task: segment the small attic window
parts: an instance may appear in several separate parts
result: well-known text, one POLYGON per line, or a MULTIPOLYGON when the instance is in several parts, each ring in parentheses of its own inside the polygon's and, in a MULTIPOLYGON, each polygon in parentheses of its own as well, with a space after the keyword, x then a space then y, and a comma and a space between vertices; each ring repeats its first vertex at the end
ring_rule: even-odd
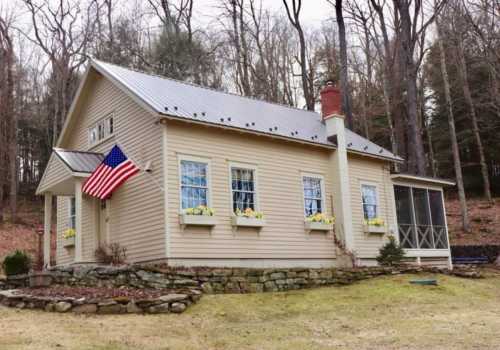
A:
POLYGON ((94 124, 88 129, 88 142, 89 148, 94 146, 98 144, 112 136, 114 132, 114 124, 113 113, 110 113, 104 118, 98 121, 94 124))

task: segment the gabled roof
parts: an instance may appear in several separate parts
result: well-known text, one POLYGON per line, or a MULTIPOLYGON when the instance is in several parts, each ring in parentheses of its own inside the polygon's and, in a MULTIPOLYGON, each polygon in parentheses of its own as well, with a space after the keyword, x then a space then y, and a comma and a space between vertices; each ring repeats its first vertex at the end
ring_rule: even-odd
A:
MULTIPOLYGON (((154 75, 140 72, 92 59, 91 64, 96 70, 116 83, 140 100, 139 101, 157 113, 165 116, 254 132, 330 147, 337 146, 327 139, 326 129, 321 117, 318 113, 220 91, 154 75)), ((386 159, 393 161, 403 161, 400 157, 353 132, 346 129, 346 146, 349 151, 369 156, 386 159)))
POLYGON ((81 173, 89 173, 93 172, 96 168, 104 159, 104 155, 100 153, 79 151, 60 149, 62 148, 54 148, 54 152, 64 163, 72 172, 81 173))

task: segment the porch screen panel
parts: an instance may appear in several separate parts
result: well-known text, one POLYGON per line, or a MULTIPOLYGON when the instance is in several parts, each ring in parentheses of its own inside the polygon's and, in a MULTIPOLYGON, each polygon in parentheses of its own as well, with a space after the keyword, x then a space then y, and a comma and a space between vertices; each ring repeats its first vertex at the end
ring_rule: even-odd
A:
POLYGON ((417 247, 416 243, 415 228, 413 220, 412 207, 410 191, 410 187, 400 186, 394 186, 396 208, 396 212, 398 224, 399 240, 402 247, 407 248, 415 248, 417 247))
POLYGON ((429 190, 429 199, 431 215, 433 227, 433 231, 435 244, 435 249, 444 249, 448 248, 447 235, 443 203, 442 195, 441 191, 429 190))
POLYGON ((417 188, 413 188, 413 200, 416 224, 417 237, 418 243, 418 247, 422 249, 426 249, 433 248, 434 246, 430 214, 429 209, 428 194, 426 189, 417 188))

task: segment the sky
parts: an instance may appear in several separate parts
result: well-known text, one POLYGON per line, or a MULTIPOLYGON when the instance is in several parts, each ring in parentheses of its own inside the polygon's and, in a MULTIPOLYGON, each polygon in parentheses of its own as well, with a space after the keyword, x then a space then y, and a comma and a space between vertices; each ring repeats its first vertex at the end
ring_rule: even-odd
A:
MULTIPOLYGON (((325 0, 302 0, 302 9, 300 14, 300 18, 303 23, 309 25, 319 24, 334 14, 334 8, 325 0)), ((219 0, 196 0, 194 6, 198 7, 199 14, 212 14, 217 11, 214 9, 219 0)), ((263 7, 272 10, 282 11, 285 15, 285 8, 282 0, 261 0, 263 7)), ((290 5, 292 0, 288 0, 290 5)))

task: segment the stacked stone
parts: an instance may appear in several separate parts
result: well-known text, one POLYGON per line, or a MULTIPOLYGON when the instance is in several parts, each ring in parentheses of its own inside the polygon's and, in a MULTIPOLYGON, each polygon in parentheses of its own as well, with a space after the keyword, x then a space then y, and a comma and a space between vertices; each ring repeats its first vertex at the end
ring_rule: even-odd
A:
POLYGON ((181 313, 185 311, 187 307, 198 301, 201 297, 202 293, 198 290, 194 289, 185 294, 179 294, 173 293, 151 299, 135 300, 124 297, 117 297, 112 299, 100 300, 91 300, 83 298, 62 297, 34 296, 27 294, 23 294, 16 290, 12 290, 0 291, 0 304, 9 307, 13 307, 21 309, 40 309, 49 312, 57 312, 62 313, 71 312, 79 314, 107 314, 146 313, 150 314, 167 313, 181 313))
POLYGON ((51 272, 53 283, 57 284, 74 286, 113 287, 155 288, 159 289, 200 288, 206 293, 246 293, 284 291, 330 285, 342 285, 382 275, 402 273, 415 273, 426 272, 451 274, 463 277, 480 277, 480 272, 473 270, 449 270, 445 268, 408 266, 392 267, 370 267, 345 269, 331 268, 291 268, 269 269, 241 268, 182 268, 132 265, 119 267, 87 266, 55 267, 51 272))

